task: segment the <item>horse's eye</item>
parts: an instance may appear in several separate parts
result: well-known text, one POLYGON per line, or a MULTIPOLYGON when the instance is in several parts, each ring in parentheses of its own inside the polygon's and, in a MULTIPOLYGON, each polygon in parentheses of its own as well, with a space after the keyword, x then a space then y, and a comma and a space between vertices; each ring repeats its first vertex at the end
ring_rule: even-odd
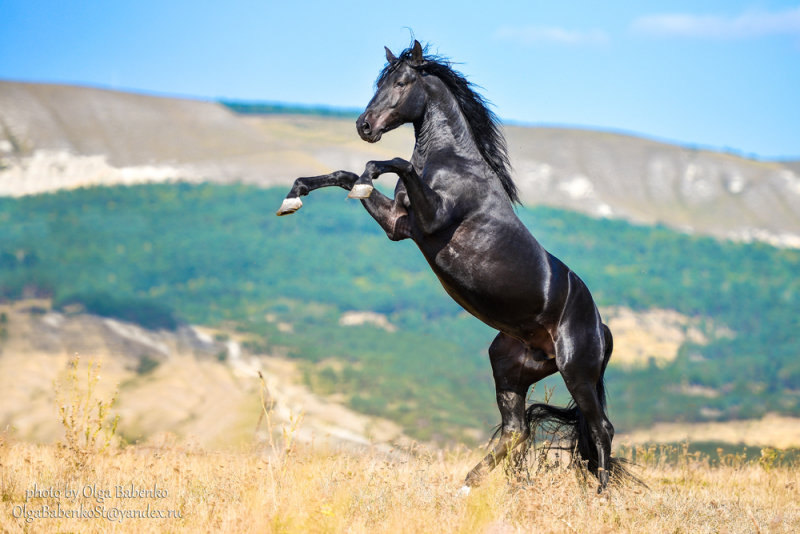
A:
POLYGON ((403 82, 399 81, 395 83, 395 87, 399 88, 403 88, 406 84, 403 82))

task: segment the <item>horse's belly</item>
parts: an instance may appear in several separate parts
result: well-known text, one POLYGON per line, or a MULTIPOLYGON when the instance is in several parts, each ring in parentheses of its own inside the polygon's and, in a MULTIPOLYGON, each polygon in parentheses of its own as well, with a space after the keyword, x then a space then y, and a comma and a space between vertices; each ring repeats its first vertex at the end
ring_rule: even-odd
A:
POLYGON ((527 337, 547 328, 543 321, 546 300, 543 293, 544 285, 536 282, 536 276, 531 273, 520 273, 512 277, 505 273, 495 273, 491 269, 473 268, 450 270, 434 268, 435 272, 446 292, 467 311, 488 325, 517 337, 523 336, 527 337))
POLYGON ((538 255, 536 250, 525 250, 525 247, 510 247, 494 242, 484 243, 467 240, 467 245, 454 243, 454 241, 442 248, 433 258, 428 258, 434 271, 440 279, 448 292, 457 302, 473 300, 477 297, 482 301, 491 301, 498 300, 502 302, 522 301, 534 306, 536 301, 543 301, 543 293, 549 274, 544 251, 538 255))
POLYGON ((520 339, 538 336, 543 331, 550 331, 560 312, 559 302, 563 297, 562 271, 552 265, 551 256, 541 247, 523 226, 519 228, 506 228, 501 225, 484 225, 464 223, 444 243, 433 240, 419 244, 423 253, 448 294, 466 310, 487 324, 520 339))

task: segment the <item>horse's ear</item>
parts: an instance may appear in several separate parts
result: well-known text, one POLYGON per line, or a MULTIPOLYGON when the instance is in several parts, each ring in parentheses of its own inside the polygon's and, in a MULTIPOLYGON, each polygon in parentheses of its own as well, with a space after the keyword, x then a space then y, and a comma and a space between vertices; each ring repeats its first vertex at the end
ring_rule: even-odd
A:
POLYGON ((397 61, 396 57, 388 47, 383 47, 385 48, 386 56, 387 61, 391 64, 397 61))
POLYGON ((412 50, 412 56, 411 58, 414 63, 420 64, 424 61, 423 56, 423 50, 422 46, 419 41, 415 40, 412 50))

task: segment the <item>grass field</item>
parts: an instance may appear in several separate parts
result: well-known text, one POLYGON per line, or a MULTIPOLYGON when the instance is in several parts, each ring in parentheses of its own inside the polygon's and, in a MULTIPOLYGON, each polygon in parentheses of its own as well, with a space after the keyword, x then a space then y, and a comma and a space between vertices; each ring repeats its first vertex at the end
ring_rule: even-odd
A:
POLYGON ((2 478, 0 523, 7 532, 163 532, 575 532, 797 532, 800 527, 800 471, 795 467, 774 467, 756 462, 711 466, 707 460, 689 457, 672 466, 653 459, 637 470, 650 487, 619 487, 597 497, 593 485, 583 486, 571 470, 559 468, 537 474, 527 483, 515 482, 498 469, 484 485, 463 498, 457 491, 475 455, 455 451, 398 451, 394 454, 365 451, 360 453, 304 449, 282 450, 277 454, 264 448, 235 452, 213 452, 167 444, 156 448, 131 447, 97 454, 82 468, 71 467, 57 447, 4 441, 0 446, 2 478), (98 514, 80 519, 65 517, 70 513, 98 514), (63 517, 41 518, 43 510, 58 514, 63 517))
POLYGON ((0 527, 7 532, 529 532, 793 532, 800 530, 800 467, 795 460, 787 462, 780 451, 765 448, 760 458, 748 461, 741 455, 718 452, 716 457, 690 452, 688 447, 640 447, 626 452, 638 462, 635 472, 649 486, 617 485, 598 497, 594 482, 584 483, 573 469, 555 465, 527 469, 523 477, 507 475, 504 469, 497 469, 482 486, 466 496, 458 494, 465 474, 478 459, 481 451, 408 447, 400 449, 337 449, 298 443, 295 437, 303 423, 301 416, 282 424, 272 424, 271 409, 263 399, 260 422, 268 429, 265 439, 235 450, 211 450, 165 437, 159 444, 120 446, 114 435, 114 401, 96 392, 96 369, 75 367, 56 382, 57 416, 65 433, 59 444, 30 444, 0 433, 0 527))

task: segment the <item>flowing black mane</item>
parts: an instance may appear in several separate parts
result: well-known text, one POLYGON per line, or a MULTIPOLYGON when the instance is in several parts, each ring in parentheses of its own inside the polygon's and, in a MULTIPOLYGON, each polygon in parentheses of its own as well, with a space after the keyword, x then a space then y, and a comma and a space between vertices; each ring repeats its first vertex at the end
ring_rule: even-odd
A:
POLYGON ((489 108, 486 100, 473 89, 473 84, 466 79, 464 75, 453 69, 450 62, 445 58, 438 56, 425 54, 422 62, 418 63, 412 60, 412 46, 400 53, 397 60, 387 65, 380 74, 377 81, 378 86, 400 63, 405 62, 420 72, 435 76, 443 82, 453 94, 466 119, 481 154, 492 170, 498 177, 512 202, 520 203, 516 186, 510 174, 510 165, 505 138, 500 130, 497 117, 489 108))

